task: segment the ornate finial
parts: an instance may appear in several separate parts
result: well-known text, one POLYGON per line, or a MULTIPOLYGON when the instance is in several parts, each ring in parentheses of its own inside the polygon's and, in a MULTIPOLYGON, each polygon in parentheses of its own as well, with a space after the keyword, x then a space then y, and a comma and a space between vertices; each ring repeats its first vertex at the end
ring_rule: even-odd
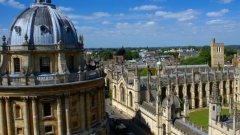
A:
POLYGON ((79 42, 80 44, 84 44, 84 38, 82 34, 80 37, 79 35, 79 42))
POLYGON ((81 73, 81 66, 79 65, 78 69, 78 73, 81 73))
POLYGON ((5 35, 3 35, 2 40, 4 43, 6 40, 6 39, 5 35))
POLYGON ((30 72, 30 76, 34 76, 33 71, 33 69, 31 69, 30 72))
POLYGON ((28 37, 26 33, 24 37, 25 41, 29 40, 28 39, 28 37))
POLYGON ((5 43, 6 39, 5 35, 2 36, 2 42, 3 40, 2 45, 6 45, 6 41, 5 43))
POLYGON ((57 66, 56 70, 56 74, 59 74, 59 70, 57 66))
POLYGON ((84 69, 85 73, 87 70, 87 65, 85 64, 84 69))
POLYGON ((62 44, 63 42, 62 41, 62 37, 63 36, 59 35, 59 40, 58 44, 62 44))

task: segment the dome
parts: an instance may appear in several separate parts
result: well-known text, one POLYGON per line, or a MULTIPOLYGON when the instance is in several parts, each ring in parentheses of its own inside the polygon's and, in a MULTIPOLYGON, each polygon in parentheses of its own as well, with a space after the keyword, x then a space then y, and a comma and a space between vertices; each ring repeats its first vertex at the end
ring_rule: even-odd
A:
POLYGON ((169 105, 174 106, 175 109, 177 109, 181 108, 181 103, 180 105, 181 102, 179 98, 172 92, 171 93, 171 94, 165 98, 163 99, 162 106, 165 107, 167 106, 167 100, 169 100, 169 105))
POLYGON ((62 42, 65 44, 77 44, 78 40, 76 30, 74 26, 70 20, 63 13, 56 9, 56 6, 51 3, 51 0, 35 0, 35 3, 31 4, 31 6, 18 15, 16 19, 14 21, 10 28, 10 32, 8 41, 8 45, 22 45, 25 41, 24 37, 27 33, 29 45, 53 45, 58 43, 59 38, 60 34, 62 38, 62 42))
POLYGON ((155 64, 159 65, 163 64, 159 61, 155 64))

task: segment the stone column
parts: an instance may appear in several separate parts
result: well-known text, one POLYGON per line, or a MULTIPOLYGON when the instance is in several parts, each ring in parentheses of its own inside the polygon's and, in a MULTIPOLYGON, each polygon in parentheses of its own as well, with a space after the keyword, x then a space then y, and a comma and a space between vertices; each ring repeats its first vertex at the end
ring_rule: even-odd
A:
POLYGON ((191 94, 192 106, 191 104, 193 110, 194 108, 195 110, 195 85, 196 84, 192 83, 191 90, 191 94))
POLYGON ((230 80, 227 80, 227 103, 229 103, 230 97, 230 80))
POLYGON ((3 102, 4 102, 1 96, 0 99, 0 123, 3 123, 1 124, 0 125, 0 133, 1 135, 5 135, 5 125, 7 124, 3 124, 4 122, 4 109, 3 102))
POLYGON ((61 95, 56 95, 57 97, 57 118, 58 122, 57 120, 58 128, 58 135, 63 135, 63 130, 62 121, 63 123, 62 118, 62 104, 61 95))
POLYGON ((101 88, 99 88, 97 89, 98 103, 98 114, 99 112, 98 117, 100 122, 102 118, 102 117, 101 110, 102 112, 101 104, 100 100, 101 102, 101 95, 100 94, 101 88))
POLYGON ((85 129, 85 113, 86 109, 85 111, 85 105, 84 107, 85 103, 84 97, 85 95, 85 90, 84 92, 80 92, 80 116, 81 126, 81 130, 85 129))
POLYGON ((203 106, 203 95, 202 82, 200 82, 198 87, 199 87, 200 92, 199 93, 199 108, 202 108, 203 106))
POLYGON ((103 86, 101 89, 101 97, 102 101, 101 99, 102 112, 102 120, 104 118, 105 114, 105 97, 104 92, 105 90, 103 86))
POLYGON ((69 109, 69 98, 70 94, 64 94, 65 96, 65 108, 66 122, 67 135, 70 135, 71 131, 70 124, 70 116, 69 112, 70 114, 69 109))
POLYGON ((25 125, 24 131, 24 135, 30 135, 30 129, 29 114, 29 110, 28 101, 28 97, 22 97, 22 98, 24 102, 24 127, 25 125))
POLYGON ((90 95, 89 91, 87 91, 86 96, 86 120, 87 118, 86 128, 90 128, 91 122, 91 117, 90 104, 90 95))
POLYGON ((220 83, 221 84, 220 87, 221 91, 220 89, 220 94, 222 97, 222 101, 220 101, 222 104, 223 106, 224 100, 224 87, 223 89, 224 84, 223 86, 224 81, 222 79, 220 83))
POLYGON ((13 115, 12 114, 11 99, 10 101, 9 97, 5 97, 6 107, 6 112, 7 120, 6 118, 7 125, 7 129, 8 135, 14 135, 14 131, 13 126, 12 117, 13 115))
POLYGON ((34 135, 39 135, 38 119, 38 115, 37 104, 36 97, 31 97, 32 101, 32 105, 33 119, 33 129, 34 135))

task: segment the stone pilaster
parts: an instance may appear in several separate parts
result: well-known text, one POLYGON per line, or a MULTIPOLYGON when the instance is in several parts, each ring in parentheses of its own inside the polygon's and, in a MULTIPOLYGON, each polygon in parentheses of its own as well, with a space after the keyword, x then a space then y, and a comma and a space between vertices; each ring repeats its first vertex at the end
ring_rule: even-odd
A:
POLYGON ((203 92, 202 85, 203 85, 201 81, 200 82, 198 88, 199 86, 199 108, 202 108, 203 106, 203 92))
POLYGON ((5 135, 5 126, 4 125, 6 124, 3 124, 4 122, 4 105, 3 104, 4 102, 1 96, 0 99, 0 122, 1 124, 2 123, 1 125, 0 123, 0 132, 1 135, 5 135))
POLYGON ((80 120, 81 130, 84 130, 86 125, 85 124, 85 105, 84 107, 85 103, 84 96, 85 96, 85 92, 80 92, 80 120))
POLYGON ((70 135, 71 131, 70 123, 70 119, 69 104, 69 98, 70 94, 64 94, 65 96, 65 109, 66 121, 66 125, 67 135, 70 135))
POLYGON ((87 123, 86 128, 90 128, 91 124, 91 112, 90 107, 91 109, 90 104, 90 95, 89 91, 87 91, 86 96, 86 117, 87 121, 86 125, 87 123))
POLYGON ((9 97, 3 97, 5 98, 6 108, 6 114, 7 118, 6 116, 7 120, 6 118, 7 125, 7 129, 8 135, 14 135, 14 129, 13 128, 12 115, 13 117, 12 112, 11 101, 9 97))
POLYGON ((57 97, 57 117, 58 131, 58 135, 63 135, 63 129, 62 122, 63 124, 62 117, 62 104, 61 95, 56 95, 57 97))
POLYGON ((97 107, 98 105, 98 117, 101 122, 102 117, 101 110, 102 112, 101 108, 102 110, 101 105, 101 101, 100 103, 101 95, 100 94, 101 88, 98 88, 97 90, 98 102, 99 100, 97 107))
POLYGON ((24 127, 25 125, 24 131, 24 135, 30 135, 30 129, 29 114, 29 110, 28 101, 28 97, 20 97, 23 99, 24 103, 24 117, 23 115, 24 119, 24 127))
POLYGON ((192 105, 191 103, 192 109, 195 109, 195 85, 196 84, 192 83, 191 90, 191 95, 192 105))
POLYGON ((39 135, 39 131, 38 120, 38 116, 37 103, 36 98, 38 97, 30 97, 32 100, 32 106, 33 120, 33 131, 34 135, 39 135))

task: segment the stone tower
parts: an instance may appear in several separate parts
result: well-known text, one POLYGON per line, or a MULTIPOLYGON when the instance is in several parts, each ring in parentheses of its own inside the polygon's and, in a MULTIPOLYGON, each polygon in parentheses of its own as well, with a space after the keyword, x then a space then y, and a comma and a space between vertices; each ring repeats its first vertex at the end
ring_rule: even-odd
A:
POLYGON ((218 67, 218 65, 222 67, 224 66, 224 43, 215 43, 215 38, 212 38, 211 45, 211 67, 218 67))
POLYGON ((214 82, 212 87, 212 91, 209 104, 209 125, 208 134, 211 135, 213 131, 213 129, 211 128, 214 123, 215 125, 215 122, 219 122, 220 121, 221 105, 219 93, 219 90, 218 85, 216 81, 216 70, 214 73, 214 82))

